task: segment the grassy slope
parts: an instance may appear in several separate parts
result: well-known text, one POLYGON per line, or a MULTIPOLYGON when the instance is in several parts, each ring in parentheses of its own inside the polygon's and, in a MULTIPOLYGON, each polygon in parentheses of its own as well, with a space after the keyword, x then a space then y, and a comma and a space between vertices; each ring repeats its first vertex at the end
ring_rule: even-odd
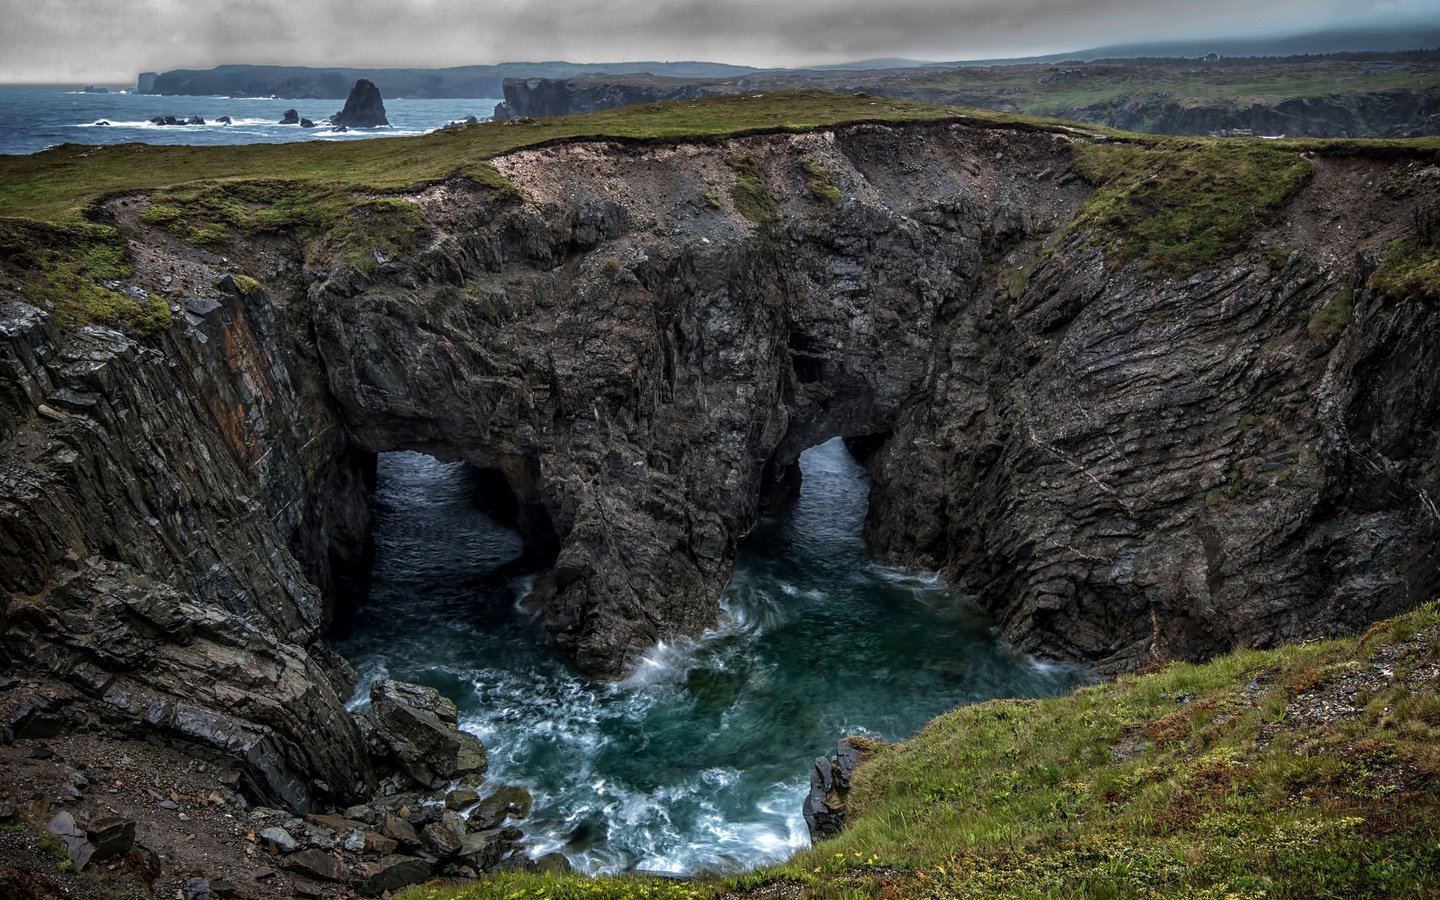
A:
POLYGON ((809 129, 859 121, 934 121, 968 115, 986 122, 1007 123, 1028 121, 1019 117, 910 102, 809 91, 784 91, 700 101, 637 106, 516 125, 490 123, 414 137, 377 140, 210 147, 155 146, 131 144, 104 147, 66 145, 31 156, 0 156, 0 217, 19 216, 49 222, 79 221, 95 200, 110 194, 169 187, 198 181, 296 181, 382 191, 401 190, 459 174, 490 181, 497 177, 482 161, 513 149, 579 138, 633 140, 715 139, 752 132, 809 129))
POLYGON ((910 742, 878 749, 857 774, 849 800, 851 823, 842 834, 784 865, 731 878, 682 883, 637 879, 588 879, 575 876, 500 876, 463 888, 423 887, 410 892, 405 900, 483 900, 512 897, 670 897, 803 896, 826 897, 1440 897, 1440 606, 1431 605, 1371 629, 1367 636, 1267 651, 1242 651, 1202 665, 1177 665, 1044 701, 997 701, 959 709, 937 718, 910 742))
POLYGON ((906 89, 960 94, 1009 104, 1034 115, 1056 115, 1129 97, 1163 96, 1183 105, 1223 103, 1238 107, 1272 104, 1289 98, 1363 94, 1398 89, 1422 91, 1440 89, 1440 73, 1400 66, 1388 71, 1372 71, 1365 65, 1330 61, 1283 66, 1246 68, 1141 69, 1144 79, 1139 81, 1136 70, 1123 65, 1077 67, 1073 77, 1056 76, 1051 67, 1005 67, 944 71, 904 81, 906 89))

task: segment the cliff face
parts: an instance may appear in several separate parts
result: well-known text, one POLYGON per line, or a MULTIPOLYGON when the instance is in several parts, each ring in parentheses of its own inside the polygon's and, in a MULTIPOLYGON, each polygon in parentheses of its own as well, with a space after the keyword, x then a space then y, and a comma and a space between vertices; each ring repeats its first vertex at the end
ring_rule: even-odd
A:
POLYGON ((1313 93, 1278 99, 1270 97, 1247 100, 1243 95, 1198 99, 1173 96, 1171 92, 1132 88, 1131 82, 1143 83, 1141 72, 1117 81, 1115 98, 1077 104, 1064 96, 1067 85, 1084 95, 1085 81, 1072 84, 1049 68, 1031 82, 1021 80, 1008 87, 996 87, 980 76, 969 83, 956 74, 954 85, 934 85, 934 75, 879 72, 764 74, 718 80, 592 74, 568 78, 508 78, 503 82, 505 102, 496 109, 496 118, 563 116, 644 103, 717 96, 798 86, 850 92, 857 91, 924 102, 1047 116, 1151 134, 1210 135, 1238 132, 1293 137, 1413 137, 1440 133, 1440 92, 1432 88, 1396 88, 1353 93, 1313 93))
POLYGON ((304 809, 316 800, 359 796, 374 788, 374 776, 344 703, 353 681, 346 666, 315 644, 328 615, 320 588, 334 589, 362 556, 368 518, 363 461, 349 449, 339 422, 285 363, 279 320, 261 291, 247 297, 217 292, 187 304, 183 323, 145 344, 105 329, 85 328, 61 337, 35 309, 9 300, 3 309, 4 472, 0 496, 0 583, 8 595, 4 648, 10 657, 74 682, 97 700, 100 715, 253 764, 254 791, 304 809))
POLYGON ((1070 135, 943 124, 747 137, 719 145, 639 146, 581 143, 512 153, 495 162, 528 199, 519 205, 457 180, 412 195, 424 221, 413 254, 373 262, 273 238, 237 241, 223 260, 146 226, 124 199, 107 206, 133 233, 137 286, 185 270, 197 286, 238 267, 264 287, 193 306, 187 322, 144 344, 95 327, 60 337, 32 307, 7 306, 0 579, 10 596, 6 643, 12 655, 70 678, 127 716, 159 697, 158 727, 196 731, 176 704, 241 719, 216 746, 242 747, 253 733, 282 744, 291 763, 272 780, 292 791, 357 794, 374 778, 344 709, 345 669, 317 641, 338 587, 363 572, 366 482, 372 453, 409 447, 495 471, 515 496, 520 526, 537 558, 552 563, 529 603, 585 671, 612 676, 657 639, 710 626, 734 551, 765 503, 785 502, 802 449, 839 433, 866 459, 874 480, 868 536, 875 547, 900 562, 939 569, 991 610, 1021 648, 1115 668, 1351 629, 1439 591, 1436 426, 1437 317, 1430 305, 1381 301, 1362 287, 1375 255, 1406 227, 1415 202, 1375 190, 1401 162, 1323 157, 1279 224, 1219 267, 1183 280, 1153 280, 1105 256, 1082 230, 1039 252, 1093 192, 1073 171, 1070 135), (729 198, 738 167, 756 173, 764 200, 749 221, 729 198), (119 621, 139 636, 116 648, 97 638, 119 621), (1347 290, 1354 319, 1327 314, 1347 290), (190 684, 199 670, 214 672, 214 688, 190 684))

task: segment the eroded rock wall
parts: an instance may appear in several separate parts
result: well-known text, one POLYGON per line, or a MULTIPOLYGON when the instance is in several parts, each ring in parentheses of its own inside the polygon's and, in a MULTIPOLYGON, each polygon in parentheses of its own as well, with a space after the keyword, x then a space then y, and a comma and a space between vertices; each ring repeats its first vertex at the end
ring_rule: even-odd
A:
POLYGON ((38 310, 10 300, 3 308, 4 469, 0 484, 0 585, 8 596, 4 625, 6 654, 85 688, 104 718, 181 741, 205 752, 246 760, 256 793, 303 809, 316 800, 362 796, 374 788, 374 775, 345 706, 354 676, 317 643, 328 613, 318 584, 329 586, 363 543, 368 513, 362 475, 339 422, 322 404, 305 403, 306 387, 292 379, 277 316, 263 290, 246 295, 208 288, 213 272, 200 265, 204 297, 183 301, 179 324, 147 343, 95 326, 60 335, 38 310))
POLYGON ((1382 301, 1363 289, 1366 271, 1418 202, 1379 192, 1393 161, 1322 158, 1283 220, 1218 268, 1183 280, 1154 280, 1105 259, 1101 234, 1054 239, 1092 192, 1071 169, 1070 134, 947 123, 754 136, 704 146, 578 143, 513 153, 495 162, 527 199, 521 204, 459 180, 415 192, 425 232, 403 258, 370 260, 290 237, 236 241, 225 260, 179 243, 112 203, 136 236, 136 287, 186 264, 248 273, 263 290, 218 296, 168 333, 143 343, 97 328, 57 336, 34 309, 9 307, 0 571, 10 596, 9 652, 108 694, 110 678, 164 695, 164 679, 132 674, 159 649, 114 654, 91 639, 119 616, 169 654, 202 633, 221 683, 201 704, 291 743, 297 783, 341 796, 371 784, 368 764, 340 704, 347 673, 317 642, 334 599, 364 577, 365 500, 374 452, 406 448, 467 461, 504 478, 535 557, 550 564, 529 602, 558 644, 590 674, 618 676, 653 642, 711 626, 734 551, 762 509, 793 492, 799 451, 839 433, 865 456, 874 480, 868 537, 877 550, 904 564, 940 569, 989 609, 1020 648, 1115 668, 1351 629, 1440 591, 1436 560, 1435 318, 1430 306, 1382 301), (745 218, 731 195, 737 159, 759 174, 772 207, 762 223, 745 218), (148 595, 179 598, 159 606, 226 617, 227 625, 155 625, 148 595), (283 711, 261 703, 243 650, 273 681, 296 685, 283 711), (1348 289, 1354 320, 1319 314, 1348 289))

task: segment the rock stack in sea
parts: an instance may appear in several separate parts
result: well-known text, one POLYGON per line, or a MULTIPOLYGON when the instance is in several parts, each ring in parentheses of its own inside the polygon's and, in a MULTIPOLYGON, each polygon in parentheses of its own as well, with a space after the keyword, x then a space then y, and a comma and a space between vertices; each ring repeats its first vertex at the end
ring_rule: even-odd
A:
POLYGON ((389 125, 381 95, 375 84, 367 79, 359 79, 352 88, 343 109, 331 117, 331 123, 336 126, 343 126, 347 128, 371 128, 389 125))

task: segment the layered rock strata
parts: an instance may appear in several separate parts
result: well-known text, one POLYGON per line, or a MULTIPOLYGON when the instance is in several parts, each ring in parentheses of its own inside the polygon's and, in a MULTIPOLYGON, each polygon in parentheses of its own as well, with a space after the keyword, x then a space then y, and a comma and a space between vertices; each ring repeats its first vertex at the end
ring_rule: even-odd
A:
MULTIPOLYGON (((588 673, 615 677, 655 641, 711 626, 735 549, 764 510, 794 494, 800 451, 838 433, 866 460, 874 482, 867 536, 878 551, 904 564, 936 568, 997 616, 1006 637, 1025 649, 1113 669, 1354 629, 1438 591, 1435 426, 1436 317, 1430 305, 1383 300, 1364 287, 1369 268, 1428 193, 1378 190, 1408 160, 1315 157, 1315 174, 1277 224, 1213 269, 1186 279, 1150 280, 1134 265, 1106 264, 1103 235, 1063 231, 1093 190, 1072 171, 1072 133, 948 123, 744 137, 718 146, 579 143, 513 153, 495 162, 527 199, 518 203, 459 179, 413 193, 421 224, 407 256, 346 252, 293 235, 237 240, 221 258, 148 227, 128 200, 106 206, 132 232, 133 288, 157 291, 163 272, 190 272, 176 327, 145 341, 93 326, 62 335, 18 295, 6 301, 1 360, 0 586, 8 593, 4 643, 12 659, 63 675, 120 716, 247 759, 258 746, 285 765, 253 777, 293 806, 355 798, 376 787, 379 760, 406 761, 404 748, 377 755, 344 707, 350 674, 319 640, 334 604, 363 579, 372 454, 406 448, 470 462, 501 486, 543 575, 528 603, 559 645, 588 673), (757 225, 730 201, 737 159, 753 161, 775 214, 757 225), (1336 328, 1311 326, 1346 291, 1354 314, 1336 328)), ((432 783, 453 773, 410 773, 432 783)))

